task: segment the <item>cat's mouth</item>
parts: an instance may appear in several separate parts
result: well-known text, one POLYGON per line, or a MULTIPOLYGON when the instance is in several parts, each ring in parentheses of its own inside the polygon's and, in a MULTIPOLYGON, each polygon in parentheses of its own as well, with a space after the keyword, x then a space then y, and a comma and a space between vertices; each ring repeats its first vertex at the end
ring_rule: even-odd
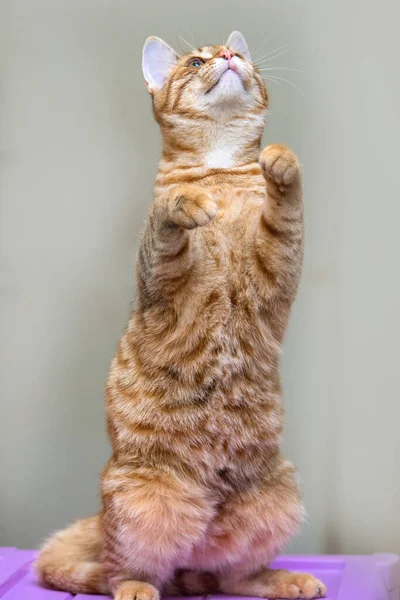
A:
POLYGON ((226 70, 224 70, 224 71, 218 79, 205 93, 206 95, 210 93, 226 76, 229 77, 237 77, 242 81, 241 77, 236 69, 233 69, 228 66, 226 70))

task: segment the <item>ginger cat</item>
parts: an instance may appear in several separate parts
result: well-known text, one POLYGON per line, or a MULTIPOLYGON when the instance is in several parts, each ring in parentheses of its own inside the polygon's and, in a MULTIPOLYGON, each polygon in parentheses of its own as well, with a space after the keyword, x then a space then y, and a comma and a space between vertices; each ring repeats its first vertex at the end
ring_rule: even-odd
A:
POLYGON ((107 384, 107 419, 112 455, 103 473, 101 484, 103 506, 100 515, 80 521, 50 538, 36 561, 40 579, 48 585, 74 593, 112 593, 117 600, 157 600, 160 592, 172 595, 221 593, 271 598, 312 598, 326 595, 325 585, 310 575, 269 569, 269 565, 296 531, 304 516, 294 467, 279 454, 284 412, 278 368, 281 344, 299 282, 303 253, 303 207, 300 166, 292 150, 276 144, 259 151, 268 107, 267 91, 242 35, 234 31, 224 46, 207 46, 182 57, 156 36, 147 39, 143 52, 143 72, 163 138, 163 150, 155 186, 154 200, 140 247, 137 266, 138 296, 135 308, 111 366, 107 384))

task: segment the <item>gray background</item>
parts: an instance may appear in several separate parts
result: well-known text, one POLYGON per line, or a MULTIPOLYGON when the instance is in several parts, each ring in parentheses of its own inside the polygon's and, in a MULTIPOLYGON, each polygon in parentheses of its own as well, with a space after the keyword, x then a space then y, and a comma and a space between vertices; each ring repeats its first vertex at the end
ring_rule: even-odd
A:
POLYGON ((0 94, 1 290, 0 545, 36 546, 47 533, 77 517, 92 514, 98 507, 98 477, 109 451, 104 429, 103 386, 109 363, 127 319, 134 292, 133 259, 149 204, 160 148, 159 133, 151 115, 150 102, 142 80, 140 57, 144 37, 154 33, 177 45, 177 31, 192 42, 223 42, 234 28, 243 30, 253 51, 264 43, 259 56, 287 44, 291 50, 271 64, 302 69, 305 73, 271 72, 295 82, 303 94, 287 83, 270 83, 271 113, 264 141, 288 143, 298 154, 304 167, 307 239, 304 276, 285 345, 283 368, 287 416, 285 450, 301 471, 309 521, 291 548, 306 552, 400 551, 399 398, 399 161, 399 3, 393 0, 370 3, 353 0, 248 0, 239 3, 210 0, 150 2, 86 0, 3 0, 0 4, 0 94))

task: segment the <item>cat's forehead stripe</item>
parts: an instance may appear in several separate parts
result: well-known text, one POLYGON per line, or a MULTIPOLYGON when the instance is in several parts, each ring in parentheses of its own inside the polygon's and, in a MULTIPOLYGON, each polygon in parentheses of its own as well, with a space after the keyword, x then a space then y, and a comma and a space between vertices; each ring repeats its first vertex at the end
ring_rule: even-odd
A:
POLYGON ((198 49, 201 57, 206 58, 204 59, 210 58, 214 55, 217 49, 217 46, 205 46, 198 49))

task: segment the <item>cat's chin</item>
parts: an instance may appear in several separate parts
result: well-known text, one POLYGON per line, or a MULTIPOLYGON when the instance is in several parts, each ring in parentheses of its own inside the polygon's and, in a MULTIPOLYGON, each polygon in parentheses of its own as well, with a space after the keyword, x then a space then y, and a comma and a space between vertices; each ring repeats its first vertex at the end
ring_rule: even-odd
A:
POLYGON ((222 75, 219 81, 220 84, 224 83, 224 85, 235 86, 240 85, 238 86, 242 87, 242 81, 240 75, 235 71, 231 69, 227 69, 222 75))
POLYGON ((225 71, 217 82, 207 93, 214 103, 219 103, 225 101, 238 99, 239 96, 243 94, 244 90, 242 80, 239 74, 230 69, 225 71))

